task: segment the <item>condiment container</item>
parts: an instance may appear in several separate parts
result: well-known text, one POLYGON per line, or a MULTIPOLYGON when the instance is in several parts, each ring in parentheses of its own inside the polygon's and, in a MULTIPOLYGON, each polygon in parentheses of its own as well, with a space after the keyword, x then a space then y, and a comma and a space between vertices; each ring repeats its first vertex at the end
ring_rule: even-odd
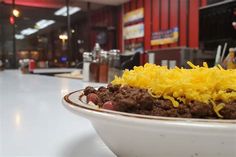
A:
POLYGON ((106 51, 101 50, 100 52, 99 61, 99 82, 103 83, 107 83, 108 81, 108 52, 106 51))
POLYGON ((29 59, 22 59, 24 60, 19 60, 20 69, 23 74, 29 73, 29 59))
POLYGON ((93 58, 93 60, 95 60, 99 59, 100 55, 100 54, 102 50, 99 44, 97 43, 96 43, 93 50, 92 54, 93 58))
POLYGON ((236 64, 234 63, 235 53, 235 49, 233 48, 231 48, 230 47, 229 52, 223 63, 225 66, 226 64, 226 68, 229 69, 235 69, 236 68, 236 64))
POLYGON ((99 82, 99 61, 101 50, 102 52, 100 45, 97 43, 96 43, 92 52, 92 61, 90 65, 90 71, 89 76, 90 74, 89 79, 90 77, 89 81, 94 82, 99 82))
POLYGON ((108 82, 111 82, 113 79, 114 81, 114 79, 116 75, 119 76, 121 75, 122 71, 120 68, 120 50, 114 49, 112 50, 110 50, 108 56, 109 67, 108 70, 108 82))
POLYGON ((99 82, 99 64, 98 60, 93 60, 90 65, 89 76, 89 81, 92 82, 99 82))
POLYGON ((90 52, 84 52, 83 55, 83 80, 86 81, 90 81, 90 65, 92 61, 92 53, 90 52))
POLYGON ((35 61, 32 59, 29 60, 29 64, 28 68, 30 69, 28 69, 30 73, 33 73, 34 68, 35 70, 36 65, 35 61))

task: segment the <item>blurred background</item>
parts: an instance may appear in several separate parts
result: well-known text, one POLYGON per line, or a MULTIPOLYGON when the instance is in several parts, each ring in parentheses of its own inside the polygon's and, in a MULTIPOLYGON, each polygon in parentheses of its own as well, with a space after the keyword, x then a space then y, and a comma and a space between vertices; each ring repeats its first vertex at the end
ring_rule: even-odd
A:
POLYGON ((132 68, 132 65, 142 65, 148 62, 165 65, 172 67, 176 65, 180 66, 184 66, 186 61, 190 60, 197 64, 203 61, 207 61, 209 65, 214 65, 216 61, 217 50, 221 49, 221 57, 226 57, 229 52, 229 48, 235 47, 236 41, 236 0, 131 0, 30 0, 0 0, 0 59, 5 69, 14 69, 19 68, 24 61, 28 62, 32 59, 34 62, 34 68, 72 67, 79 68, 83 68, 84 52, 93 52, 96 44, 104 51, 116 50, 122 56, 124 61, 128 60, 133 57, 138 51, 139 55, 137 59, 131 63, 123 65, 123 68, 132 68))

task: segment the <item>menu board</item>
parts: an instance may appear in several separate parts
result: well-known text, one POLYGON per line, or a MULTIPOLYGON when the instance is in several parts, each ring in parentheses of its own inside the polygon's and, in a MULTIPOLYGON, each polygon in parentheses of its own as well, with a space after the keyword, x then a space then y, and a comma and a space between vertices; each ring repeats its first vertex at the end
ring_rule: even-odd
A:
POLYGON ((144 46, 143 42, 139 42, 137 43, 133 43, 126 45, 125 46, 125 50, 127 50, 133 52, 138 52, 143 53, 144 51, 144 46))
POLYGON ((137 38, 144 37, 144 23, 140 23, 138 24, 137 24, 125 27, 124 30, 124 38, 125 40, 137 38))
POLYGON ((124 15, 124 24, 128 24, 136 22, 140 22, 143 21, 144 17, 144 8, 140 8, 129 12, 124 15))
POLYGON ((174 43, 178 41, 179 35, 179 31, 178 27, 174 27, 174 28, 167 30, 163 31, 155 32, 152 33, 151 45, 153 46, 158 45, 162 45, 174 43))

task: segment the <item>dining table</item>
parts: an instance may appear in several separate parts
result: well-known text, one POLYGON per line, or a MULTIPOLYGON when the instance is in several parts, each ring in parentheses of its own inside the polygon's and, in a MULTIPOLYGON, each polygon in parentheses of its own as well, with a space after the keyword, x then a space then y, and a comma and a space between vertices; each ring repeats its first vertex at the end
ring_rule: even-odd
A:
POLYGON ((70 92, 85 88, 87 86, 99 87, 106 84, 86 82, 80 80, 33 74, 23 74, 18 70, 5 70, 0 72, 0 156, 3 157, 66 157, 115 157, 114 153, 104 144, 90 122, 86 119, 80 116, 74 114, 69 111, 63 106, 62 101, 63 96, 70 92))

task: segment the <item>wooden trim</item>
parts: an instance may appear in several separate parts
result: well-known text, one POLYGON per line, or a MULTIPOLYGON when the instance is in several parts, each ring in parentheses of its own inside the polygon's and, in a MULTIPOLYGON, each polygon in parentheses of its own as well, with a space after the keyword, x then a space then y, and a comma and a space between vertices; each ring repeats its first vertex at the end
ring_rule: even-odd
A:
POLYGON ((146 49, 150 49, 151 32, 150 29, 151 31, 151 10, 150 12, 151 4, 151 0, 145 0, 144 7, 145 7, 144 12, 144 17, 145 29, 144 27, 145 31, 145 35, 144 40, 145 42, 144 47, 145 51, 146 49))
MULTIPOLYGON (((162 0, 152 0, 152 32, 156 32, 160 31, 161 24, 160 23, 161 19, 160 21, 160 1, 162 0)), ((152 49, 157 49, 160 47, 158 46, 152 46, 152 49)))
MULTIPOLYGON (((179 15, 178 13, 179 11, 178 0, 170 0, 170 14, 169 12, 170 18, 170 25, 169 29, 171 29, 178 26, 178 21, 179 23, 178 18, 179 18, 178 15, 179 15)), ((174 44, 170 44, 170 47, 176 47, 177 45, 177 43, 172 43, 174 44)))
POLYGON ((186 26, 187 28, 187 0, 180 0, 180 22, 181 20, 180 25, 180 31, 179 29, 180 33, 179 31, 180 35, 180 46, 187 46, 187 31, 188 33, 186 26))
MULTIPOLYGON (((130 11, 135 10, 137 8, 137 4, 136 1, 138 0, 131 0, 130 3, 130 11)), ((130 44, 136 43, 136 39, 131 39, 130 42, 130 44)))
POLYGON ((202 6, 206 6, 207 4, 207 0, 200 0, 201 4, 200 3, 201 8, 202 6))
POLYGON ((178 10, 177 8, 178 12, 178 17, 177 24, 179 31, 179 35, 178 44, 176 45, 180 46, 180 22, 181 24, 180 17, 180 11, 181 13, 180 4, 180 0, 176 0, 178 1, 178 10))
MULTIPOLYGON (((168 8, 168 0, 162 0, 161 3, 161 16, 160 14, 161 20, 161 30, 167 30, 168 28, 168 19, 169 15, 168 8)), ((167 45, 162 45, 161 48, 165 48, 169 46, 167 45)))
MULTIPOLYGON (((151 39, 151 8, 150 10, 151 6, 151 0, 145 0, 144 3, 144 23, 145 25, 144 32, 145 30, 144 35, 145 33, 144 40, 144 51, 150 49, 151 47, 151 43, 150 45, 151 39)), ((147 54, 145 53, 142 55, 143 61, 141 64, 143 64, 147 62, 148 58, 147 54)))
MULTIPOLYGON (((137 8, 145 7, 144 6, 144 0, 137 0, 137 8)), ((136 41, 137 43, 144 42, 144 37, 140 37, 142 38, 137 38, 136 41)))
POLYGON ((199 46, 199 1, 197 0, 193 1, 192 0, 190 4, 189 2, 189 18, 188 23, 189 21, 189 25, 188 29, 189 28, 188 32, 189 32, 188 36, 189 42, 189 47, 196 48, 200 47, 199 46))

